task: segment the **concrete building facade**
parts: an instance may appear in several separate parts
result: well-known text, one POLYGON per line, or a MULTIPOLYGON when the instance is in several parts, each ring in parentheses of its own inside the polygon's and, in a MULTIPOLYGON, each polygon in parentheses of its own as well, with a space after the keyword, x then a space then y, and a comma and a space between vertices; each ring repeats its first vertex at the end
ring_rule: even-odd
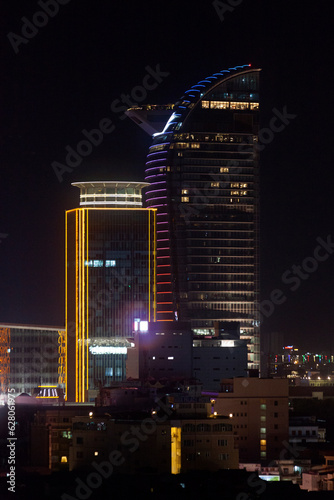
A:
POLYGON ((284 379, 239 378, 223 379, 221 385, 221 390, 216 396, 215 408, 218 413, 231 415, 234 434, 239 447, 240 462, 258 462, 265 463, 277 459, 288 444, 289 436, 288 389, 288 380, 284 379))

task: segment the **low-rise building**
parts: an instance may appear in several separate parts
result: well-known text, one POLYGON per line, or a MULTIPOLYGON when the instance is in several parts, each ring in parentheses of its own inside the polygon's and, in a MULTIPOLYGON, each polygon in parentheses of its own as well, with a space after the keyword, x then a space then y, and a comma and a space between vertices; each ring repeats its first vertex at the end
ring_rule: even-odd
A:
POLYGON ((289 417, 288 412, 288 379, 237 378, 223 379, 221 383, 221 391, 215 395, 215 408, 218 413, 230 415, 236 441, 239 447, 240 462, 259 462, 264 463, 281 458, 288 458, 289 417))
POLYGON ((72 440, 72 419, 77 415, 89 415, 93 408, 92 406, 84 405, 79 406, 62 406, 50 408, 44 407, 38 407, 30 428, 30 456, 29 467, 42 471, 46 470, 53 471, 68 469, 69 461, 69 451, 72 440))
POLYGON ((322 443, 326 442, 326 430, 323 425, 318 424, 315 417, 299 417, 291 418, 290 416, 289 429, 289 439, 290 443, 301 443, 305 444, 312 443, 322 443))
POLYGON ((139 379, 143 381, 154 379, 164 379, 174 380, 182 378, 193 378, 199 381, 205 391, 219 391, 221 378, 247 376, 247 340, 240 340, 240 323, 226 322, 216 322, 215 327, 215 336, 198 336, 194 337, 187 322, 160 322, 148 323, 147 331, 140 331, 136 332, 135 340, 138 350, 134 350, 130 353, 128 365, 128 373, 135 373, 135 354, 139 355, 139 379))
POLYGON ((118 456, 117 472, 126 473, 135 473, 141 470, 150 470, 157 473, 169 473, 176 474, 194 470, 201 470, 238 469, 238 451, 235 447, 234 442, 233 430, 229 418, 211 414, 211 405, 191 403, 185 407, 180 406, 172 411, 169 406, 165 406, 163 411, 142 412, 122 414, 111 416, 93 416, 77 417, 73 419, 73 434, 72 445, 70 449, 70 470, 80 470, 94 467, 98 470, 102 463, 111 462, 118 456))

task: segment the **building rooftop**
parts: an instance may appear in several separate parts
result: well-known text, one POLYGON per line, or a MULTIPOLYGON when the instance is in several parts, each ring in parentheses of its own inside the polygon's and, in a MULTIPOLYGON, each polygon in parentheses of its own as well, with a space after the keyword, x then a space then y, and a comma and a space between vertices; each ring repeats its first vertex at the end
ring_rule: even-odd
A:
POLYGON ((98 207, 129 208, 142 208, 142 189, 147 186, 149 186, 150 183, 133 181, 88 181, 86 182, 76 182, 71 184, 80 189, 80 206, 98 207))

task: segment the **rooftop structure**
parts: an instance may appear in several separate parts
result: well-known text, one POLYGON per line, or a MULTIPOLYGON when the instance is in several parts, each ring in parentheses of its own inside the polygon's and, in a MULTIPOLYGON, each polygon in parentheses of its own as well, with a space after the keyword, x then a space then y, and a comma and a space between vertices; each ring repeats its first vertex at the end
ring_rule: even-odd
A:
POLYGON ((128 208, 142 208, 142 189, 150 184, 143 182, 113 181, 89 181, 87 182, 80 182, 72 183, 73 186, 80 188, 80 206, 86 206, 102 208, 103 207, 128 208))

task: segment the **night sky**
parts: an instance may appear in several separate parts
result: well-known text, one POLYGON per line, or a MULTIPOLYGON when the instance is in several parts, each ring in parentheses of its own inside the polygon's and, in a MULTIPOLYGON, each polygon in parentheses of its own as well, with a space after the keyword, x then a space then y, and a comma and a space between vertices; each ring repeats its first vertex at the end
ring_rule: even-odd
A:
POLYGON ((212 73, 237 65, 251 63, 255 67, 261 67, 261 126, 266 143, 261 154, 261 301, 268 301, 273 290, 282 303, 273 306, 263 319, 262 333, 276 332, 284 334, 285 342, 309 350, 332 349, 334 322, 334 255, 333 166, 333 28, 331 2, 325 1, 285 0, 167 1, 127 2, 64 0, 56 7, 49 5, 53 15, 40 15, 42 2, 14 0, 2 3, 1 14, 2 80, 0 235, 0 322, 51 325, 64 325, 64 211, 78 206, 79 190, 70 183, 86 180, 143 180, 145 158, 151 138, 127 118, 121 119, 122 113, 110 110, 112 103, 142 84, 148 68, 165 73, 155 90, 147 90, 147 97, 137 104, 175 102, 188 88, 212 73), (115 128, 70 172, 64 172, 60 183, 52 167, 54 161, 65 164, 66 146, 74 148, 85 138, 81 130, 94 130, 105 117, 111 120, 115 128), (272 117, 285 109, 287 122, 280 132, 268 132, 272 117), (327 248, 317 252, 318 238, 328 242, 327 248), (34 19, 41 27, 24 26, 34 19), (296 269, 304 263, 308 271, 296 269))

